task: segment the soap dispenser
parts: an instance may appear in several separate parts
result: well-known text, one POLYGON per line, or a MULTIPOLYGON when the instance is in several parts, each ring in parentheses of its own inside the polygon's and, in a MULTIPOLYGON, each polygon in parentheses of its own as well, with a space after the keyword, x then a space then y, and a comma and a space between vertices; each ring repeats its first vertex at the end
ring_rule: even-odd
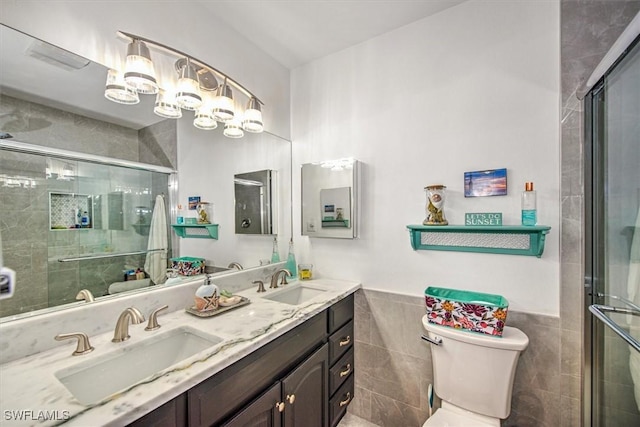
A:
POLYGON ((291 238, 289 245, 289 250, 285 267, 291 274, 291 278, 288 280, 296 280, 298 276, 297 273, 297 266, 295 257, 294 252, 293 239, 291 238))
POLYGON ((274 237, 272 252, 271 259, 271 263, 275 263, 280 262, 280 257, 278 249, 278 246, 277 237, 274 237))
POLYGON ((206 275, 204 282, 196 291, 195 296, 195 309, 200 312, 204 312, 217 309, 219 304, 219 288, 213 283, 210 275, 206 275))

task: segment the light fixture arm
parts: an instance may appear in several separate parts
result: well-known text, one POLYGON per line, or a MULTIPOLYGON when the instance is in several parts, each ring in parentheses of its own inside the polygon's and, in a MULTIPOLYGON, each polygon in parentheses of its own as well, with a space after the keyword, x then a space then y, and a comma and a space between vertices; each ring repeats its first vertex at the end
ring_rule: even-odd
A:
POLYGON ((231 78, 223 72, 196 58, 183 52, 167 46, 163 44, 147 38, 122 31, 118 31, 118 36, 126 40, 131 41, 138 40, 157 49, 179 57, 188 58, 190 62, 206 69, 217 75, 218 77, 234 87, 250 99, 253 98, 257 100, 261 105, 265 105, 260 99, 242 85, 231 78))

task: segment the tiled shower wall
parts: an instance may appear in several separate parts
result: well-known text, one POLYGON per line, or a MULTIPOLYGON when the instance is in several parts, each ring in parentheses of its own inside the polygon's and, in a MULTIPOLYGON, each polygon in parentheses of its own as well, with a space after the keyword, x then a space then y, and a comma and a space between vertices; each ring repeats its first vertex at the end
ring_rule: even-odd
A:
MULTIPOLYGON (((38 309, 72 300, 82 284, 95 281, 97 273, 108 273, 112 277, 121 277, 122 261, 132 265, 141 265, 141 258, 121 259, 116 263, 105 260, 91 261, 92 265, 81 271, 77 262, 66 263, 48 262, 49 252, 62 250, 66 247, 91 246, 100 237, 88 230, 66 231, 50 231, 48 213, 48 191, 74 192, 68 181, 45 180, 45 157, 0 150, 0 170, 4 175, 24 177, 34 183, 26 187, 0 187, 0 231, 2 238, 4 262, 17 271, 17 289, 13 299, 0 301, 0 317, 38 309), (47 286, 48 279, 56 282, 51 286, 47 286), (48 188, 53 181, 57 188, 48 188)), ((140 130, 130 129, 3 95, 0 101, 0 129, 12 134, 15 140, 28 143, 134 161, 139 161, 175 168, 177 130, 175 122, 167 120, 140 130)), ((92 290, 99 296, 104 286, 92 290)))
MULTIPOLYGON (((561 210, 562 214, 561 245, 560 329, 561 337, 561 391, 560 402, 563 408, 561 426, 579 426, 583 424, 581 419, 582 403, 581 386, 582 374, 584 303, 583 295, 584 283, 584 224, 583 220, 584 204, 584 176, 583 171, 584 151, 582 87, 609 48, 640 9, 640 1, 620 0, 616 1, 598 0, 561 0, 561 82, 562 100, 561 137, 561 210)), ((619 402, 627 400, 629 396, 620 396, 619 402)), ((615 420, 610 420, 614 426, 615 420)))

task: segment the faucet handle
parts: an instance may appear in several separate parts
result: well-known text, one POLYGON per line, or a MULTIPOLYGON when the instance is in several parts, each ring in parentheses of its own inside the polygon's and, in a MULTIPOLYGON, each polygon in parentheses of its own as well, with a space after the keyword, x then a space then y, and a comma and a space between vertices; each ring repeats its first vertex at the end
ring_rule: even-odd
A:
POLYGON ((160 307, 152 312, 149 316, 149 320, 147 326, 145 327, 145 331, 152 331, 160 328, 162 326, 157 323, 157 316, 159 312, 163 310, 168 309, 168 305, 163 305, 165 306, 160 307))
POLYGON ((91 346, 88 336, 84 333, 80 332, 75 333, 59 334, 54 337, 55 340, 60 341, 67 339, 75 338, 78 340, 76 350, 71 354, 74 356, 86 354, 94 350, 94 347, 91 346))
POLYGON ((266 292, 265 288, 264 287, 264 282, 260 280, 256 280, 251 283, 256 284, 258 284, 258 288, 257 291, 258 293, 265 292, 266 292))
POLYGON ((87 302, 92 302, 94 301, 94 297, 91 292, 87 289, 83 289, 78 292, 78 293, 75 298, 77 300, 84 300, 87 302))

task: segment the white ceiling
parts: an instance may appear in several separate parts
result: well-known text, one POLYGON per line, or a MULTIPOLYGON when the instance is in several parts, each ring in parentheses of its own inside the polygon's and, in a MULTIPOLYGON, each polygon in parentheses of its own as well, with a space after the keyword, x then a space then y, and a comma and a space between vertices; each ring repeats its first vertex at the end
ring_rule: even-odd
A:
POLYGON ((236 30, 283 65, 291 69, 327 55, 331 54, 439 12, 464 2, 466 0, 201 0, 200 3, 218 18, 236 30))

